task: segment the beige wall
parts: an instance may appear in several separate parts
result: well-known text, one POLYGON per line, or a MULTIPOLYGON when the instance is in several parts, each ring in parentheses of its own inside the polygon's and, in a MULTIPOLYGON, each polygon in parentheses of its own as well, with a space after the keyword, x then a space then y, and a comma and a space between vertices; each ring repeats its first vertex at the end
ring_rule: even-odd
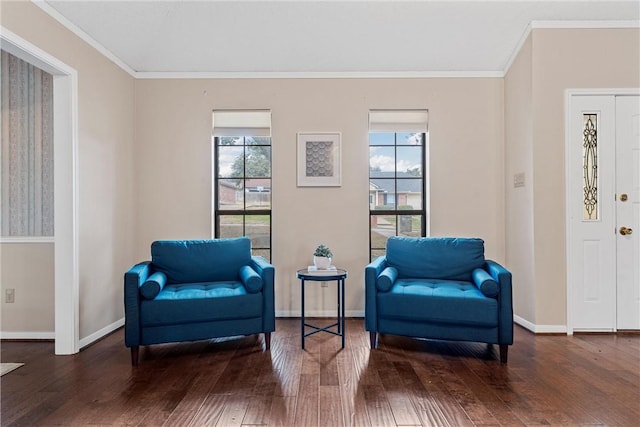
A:
MULTIPOLYGON (((300 309, 299 284, 294 271, 311 263, 311 253, 317 244, 324 243, 333 249, 336 264, 349 270, 346 310, 354 315, 364 311, 364 268, 368 261, 368 110, 385 108, 425 108, 429 109, 431 200, 430 220, 432 235, 478 236, 485 239, 487 256, 504 263, 503 79, 346 79, 136 80, 136 173, 137 193, 136 254, 140 260, 149 258, 149 244, 157 238, 205 238, 211 236, 211 114, 213 109, 270 109, 272 114, 273 172, 273 262, 276 267, 276 309, 280 314, 297 313, 300 309), (296 132, 342 132, 342 186, 338 188, 297 188, 296 183, 296 132)), ((334 298, 327 292, 310 294, 306 310, 323 312, 334 306, 334 298)))
POLYGON ((533 135, 532 104, 533 98, 532 87, 532 46, 531 37, 528 37, 505 77, 505 166, 506 184, 505 188, 506 208, 506 264, 513 274, 514 280, 513 301, 515 315, 535 323, 535 296, 533 220, 533 135), (514 187, 514 174, 524 174, 524 187, 514 187))
POLYGON ((573 88, 640 88, 640 29, 547 29, 533 31, 532 83, 533 99, 534 142, 533 151, 534 173, 534 211, 536 299, 541 302, 536 307, 536 323, 543 325, 566 325, 565 205, 564 112, 565 90, 573 88))
MULTIPOLYGON (((123 318, 123 304, 122 275, 133 258, 133 198, 134 79, 30 2, 2 2, 1 22, 4 27, 78 71, 78 202, 79 236, 80 316, 80 339, 84 338, 123 318)), ((45 326, 37 316, 22 316, 20 320, 3 318, 3 332, 42 330, 45 326)), ((34 259, 41 255, 25 252, 11 265, 2 260, 3 276, 22 277, 18 272, 33 269, 34 259)), ((31 308, 30 301, 35 305, 41 292, 31 292, 27 284, 15 283, 17 297, 31 308)), ((46 264, 38 274, 51 279, 41 284, 50 287, 53 283, 53 266, 46 264)), ((53 332, 53 321, 48 311, 45 316, 47 329, 53 332)))
POLYGON ((0 330, 4 332, 28 332, 34 334, 38 337, 48 336, 53 332, 54 318, 54 279, 53 275, 54 267, 53 243, 11 243, 0 245, 0 281, 2 285, 2 304, 0 330), (15 289, 15 303, 5 303, 5 289, 15 289))
POLYGON ((601 88, 640 88, 640 29, 534 29, 505 78, 505 104, 507 203, 507 231, 506 248, 508 264, 514 271, 514 297, 517 315, 543 330, 566 326, 565 185, 564 128, 565 90, 570 89, 601 88), (528 181, 525 188, 513 189, 513 175, 519 168, 526 172, 528 181))

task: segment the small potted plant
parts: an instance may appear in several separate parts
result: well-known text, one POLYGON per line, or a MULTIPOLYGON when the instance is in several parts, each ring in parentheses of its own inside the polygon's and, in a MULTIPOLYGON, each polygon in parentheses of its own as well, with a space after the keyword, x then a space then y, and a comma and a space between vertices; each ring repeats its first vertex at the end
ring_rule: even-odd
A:
POLYGON ((328 269, 331 265, 332 257, 333 255, 331 250, 323 244, 320 244, 315 250, 313 254, 314 265, 319 269, 328 269))

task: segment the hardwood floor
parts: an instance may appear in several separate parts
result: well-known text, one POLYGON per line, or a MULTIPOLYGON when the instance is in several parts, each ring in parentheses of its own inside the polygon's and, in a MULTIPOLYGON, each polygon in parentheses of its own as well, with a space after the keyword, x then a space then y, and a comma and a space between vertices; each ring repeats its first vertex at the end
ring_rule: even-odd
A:
POLYGON ((278 319, 269 352, 262 351, 262 336, 141 347, 140 365, 133 369, 121 329, 74 356, 53 356, 53 343, 1 342, 2 362, 22 362, 26 365, 0 378, 1 425, 91 425, 206 426, 457 426, 587 425, 640 426, 640 334, 607 335, 537 336, 516 326, 514 345, 510 348, 508 366, 498 362, 498 347, 475 343, 429 341, 382 335, 378 349, 371 352, 362 319, 347 319, 346 349, 340 350, 340 338, 320 333, 306 339, 306 351, 300 349, 299 319, 278 319))

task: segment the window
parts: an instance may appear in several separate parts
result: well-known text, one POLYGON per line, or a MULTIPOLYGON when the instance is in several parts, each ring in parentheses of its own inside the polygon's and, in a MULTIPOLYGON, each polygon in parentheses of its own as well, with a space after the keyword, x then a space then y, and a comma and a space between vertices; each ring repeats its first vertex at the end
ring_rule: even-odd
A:
POLYGON ((1 237, 54 237, 54 184, 53 79, 52 75, 17 57, 3 50, 1 54, 1 121, 3 128, 0 155, 1 184, 0 199, 1 237))
POLYGON ((427 144, 426 111, 415 111, 370 111, 369 140, 369 190, 370 260, 385 254, 386 242, 389 236, 404 236, 421 237, 427 235, 426 208, 426 150, 427 144))
POLYGON ((214 111, 213 161, 214 169, 213 184, 214 238, 224 238, 246 236, 251 239, 253 255, 259 255, 271 262, 271 191, 272 187, 271 158, 270 112, 260 111, 214 111))

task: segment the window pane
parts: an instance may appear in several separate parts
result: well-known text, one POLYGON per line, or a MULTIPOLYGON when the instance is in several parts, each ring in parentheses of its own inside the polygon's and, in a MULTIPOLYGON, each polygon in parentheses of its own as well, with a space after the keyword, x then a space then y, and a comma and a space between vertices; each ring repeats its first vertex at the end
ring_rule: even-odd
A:
POLYGON ((397 133, 397 145, 416 145, 421 146, 422 142, 423 134, 419 133, 397 133))
POLYGON ((220 227, 220 235, 216 237, 222 238, 239 237, 243 236, 243 215, 219 215, 220 227))
POLYGON ((395 133, 369 133, 369 145, 395 145, 395 133))
POLYGON ((244 152, 244 147, 228 146, 220 146, 218 149, 218 157, 217 161, 218 167, 218 177, 242 177, 244 174, 244 166, 243 162, 244 152))
POLYGON ((423 183, 422 179, 398 179, 396 183, 397 187, 397 195, 396 202, 399 210, 422 210, 422 187, 423 183))
POLYGON ((251 238, 253 248, 258 249, 266 249, 270 248, 270 215, 245 215, 245 231, 247 237, 251 238))
POLYGON ((382 179, 370 178, 370 199, 372 201, 370 209, 374 210, 387 209, 395 209, 395 191, 396 179, 382 179))
POLYGON ((396 235, 396 215, 370 215, 371 237, 371 249, 385 249, 388 237, 396 235))
POLYGON ((583 177, 584 181, 583 190, 584 207, 583 220, 598 220, 598 178, 597 174, 598 162, 598 123, 596 114, 583 114, 583 177))
POLYGON ((395 177, 395 151, 394 147, 370 147, 370 177, 395 177))
POLYGON ((404 147, 398 147, 396 153, 396 160, 398 176, 409 176, 422 177, 422 166, 423 150, 422 146, 406 146, 404 147))
POLYGON ((218 145, 224 146, 235 145, 243 145, 244 143, 244 138, 242 137, 232 137, 228 136, 226 137, 219 137, 218 140, 218 145))
POLYGON ((422 228, 421 215, 398 215, 398 235, 402 236, 413 237, 418 237, 422 236, 422 228))
POLYGON ((371 251, 371 261, 375 260, 377 257, 386 255, 386 250, 375 249, 371 251))
POLYGON ((370 132, 369 137, 369 171, 370 247, 371 260, 385 253, 387 238, 397 235, 419 237, 426 234, 423 224, 425 216, 425 143, 426 134, 406 132, 396 133, 382 133, 370 132))
POLYGON ((258 209, 271 209, 271 179, 247 179, 245 182, 245 190, 246 208, 247 210, 258 209))
POLYGON ((243 196, 244 198, 243 180, 239 179, 219 179, 218 182, 217 194, 218 200, 218 208, 222 210, 229 210, 231 209, 236 210, 244 208, 244 203, 243 196))
POLYGON ((271 138, 269 137, 265 137, 253 136, 251 137, 247 137, 245 141, 247 145, 270 145, 271 143, 271 138))
POLYGON ((246 146, 246 153, 245 165, 246 171, 246 177, 271 177, 271 146, 246 146))
POLYGON ((266 259, 268 261, 266 262, 271 262, 270 257, 270 250, 266 249, 253 249, 252 247, 252 255, 256 256, 260 256, 266 259))

